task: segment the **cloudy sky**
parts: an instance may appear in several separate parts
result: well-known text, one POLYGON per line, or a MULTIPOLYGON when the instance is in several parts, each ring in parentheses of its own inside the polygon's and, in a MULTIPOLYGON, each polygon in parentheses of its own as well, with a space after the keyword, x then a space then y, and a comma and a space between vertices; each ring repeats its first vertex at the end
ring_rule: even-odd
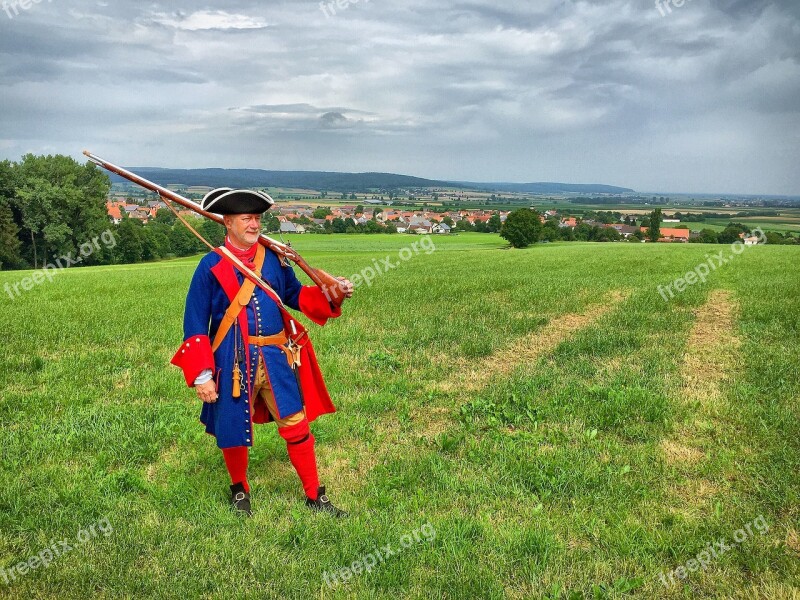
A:
POLYGON ((483 181, 555 181, 621 185, 642 191, 775 194, 800 194, 800 3, 796 0, 683 0, 661 0, 661 9, 651 0, 524 1, 320 0, 147 3, 128 0, 26 0, 24 6, 5 0, 0 17, 0 158, 18 159, 24 152, 79 155, 83 147, 123 166, 236 167, 349 171, 387 171, 440 179, 483 181))

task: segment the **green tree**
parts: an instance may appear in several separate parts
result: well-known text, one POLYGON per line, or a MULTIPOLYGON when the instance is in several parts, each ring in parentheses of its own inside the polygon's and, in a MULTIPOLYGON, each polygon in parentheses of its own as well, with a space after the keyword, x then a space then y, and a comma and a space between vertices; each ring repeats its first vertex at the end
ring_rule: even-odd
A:
POLYGON ((369 220, 364 226, 364 233, 383 233, 383 227, 373 220, 369 220))
POLYGON ((173 255, 169 240, 169 236, 171 229, 168 225, 152 221, 145 226, 144 231, 146 239, 145 243, 148 252, 154 258, 165 258, 173 255))
POLYGON ((719 243, 719 236, 717 232, 713 230, 709 229, 702 229, 697 239, 701 243, 711 244, 715 244, 719 243))
POLYGON ((15 195, 14 174, 11 161, 0 161, 0 268, 14 268, 22 265, 22 257, 20 253, 21 243, 18 236, 20 229, 15 221, 12 206, 12 200, 15 195))
POLYGON ((312 214, 314 219, 323 219, 327 216, 332 214, 332 210, 328 207, 319 207, 314 210, 312 214))
POLYGON ((474 226, 465 218, 463 218, 458 221, 456 225, 456 229, 462 231, 470 231, 474 230, 474 226))
POLYGON ((267 211, 262 218, 262 230, 268 233, 277 232, 280 230, 280 220, 273 214, 267 211))
MULTIPOLYGON (((177 256, 189 256, 201 251, 200 243, 190 231, 186 227, 181 224, 177 224, 170 230, 169 237, 169 241, 172 252, 177 256)), ((196 227, 194 223, 192 225, 196 227)))
POLYGON ((141 261, 145 255, 145 249, 143 227, 140 221, 128 218, 121 221, 115 233, 117 241, 114 250, 114 255, 118 262, 125 263, 133 263, 141 261))
POLYGON ((487 223, 487 231, 490 232, 495 233, 500 231, 502 227, 502 223, 499 214, 495 213, 490 217, 487 223))
POLYGON ((660 232, 661 212, 661 208, 657 208, 649 214, 649 225, 647 231, 647 238, 652 242, 657 242, 661 236, 660 232))
MULTIPOLYGON (((78 256, 81 244, 89 244, 110 226, 104 201, 111 186, 108 177, 90 163, 83 165, 69 157, 61 155, 39 156, 28 154, 13 168, 16 172, 16 189, 13 204, 19 215, 20 236, 23 243, 22 255, 36 268, 62 255, 78 256)), ((95 264, 102 261, 106 253, 102 249, 83 256, 82 264, 95 264)))
POLYGON ((162 258, 161 249, 151 227, 147 225, 142 228, 140 239, 141 237, 142 249, 142 260, 147 261, 156 260, 162 258))
POLYGON ((0 201, 0 270, 4 267, 12 267, 19 266, 22 260, 19 251, 21 243, 18 237, 19 228, 14 221, 12 209, 4 201, 0 201))
POLYGON ((507 240, 514 248, 523 248, 538 241, 542 227, 538 213, 528 208, 523 208, 510 212, 500 232, 501 237, 507 240))
POLYGON ((154 221, 156 222, 165 224, 171 226, 175 223, 177 219, 174 213, 170 209, 166 208, 161 208, 157 210, 156 215, 154 221))
MULTIPOLYGON (((561 238, 561 228, 554 220, 550 219, 551 220, 547 220, 543 226, 540 238, 542 240, 555 241, 561 238)), ((569 229, 568 227, 563 229, 569 229)))
POLYGON ((220 246, 225 242, 226 231, 224 225, 215 222, 209 219, 205 219, 197 230, 202 236, 214 246, 220 246))
POLYGON ((718 234, 718 242, 724 244, 731 244, 741 239, 740 234, 749 232, 749 229, 745 225, 734 223, 730 223, 723 231, 718 234))
POLYGON ((611 227, 603 227, 598 229, 597 233, 595 235, 594 241, 602 242, 615 241, 619 241, 622 236, 615 228, 611 227))

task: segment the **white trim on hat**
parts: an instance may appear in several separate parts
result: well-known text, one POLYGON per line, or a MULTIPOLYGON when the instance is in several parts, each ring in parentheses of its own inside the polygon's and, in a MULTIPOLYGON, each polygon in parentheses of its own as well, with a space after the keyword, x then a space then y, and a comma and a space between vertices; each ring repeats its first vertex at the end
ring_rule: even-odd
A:
POLYGON ((204 210, 208 210, 206 203, 209 197, 213 195, 218 194, 212 201, 212 204, 218 197, 224 193, 230 192, 234 188, 224 187, 220 187, 212 190, 205 194, 201 201, 200 205, 204 210))

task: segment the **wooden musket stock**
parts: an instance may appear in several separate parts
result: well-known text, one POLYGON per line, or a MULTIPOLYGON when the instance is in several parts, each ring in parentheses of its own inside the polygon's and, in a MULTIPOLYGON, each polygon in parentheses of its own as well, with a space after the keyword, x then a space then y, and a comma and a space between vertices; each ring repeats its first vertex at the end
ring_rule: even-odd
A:
MULTIPOLYGON (((258 242, 279 256, 292 261, 305 272, 316 285, 320 287, 328 300, 335 306, 341 306, 345 298, 339 280, 322 270, 313 268, 291 247, 269 237, 261 234, 258 242)), ((200 205, 168 189, 158 185, 127 170, 106 161, 84 149, 83 154, 87 156, 91 162, 132 182, 146 189, 156 192, 161 196, 218 223, 223 224, 222 217, 204 210, 200 205)))

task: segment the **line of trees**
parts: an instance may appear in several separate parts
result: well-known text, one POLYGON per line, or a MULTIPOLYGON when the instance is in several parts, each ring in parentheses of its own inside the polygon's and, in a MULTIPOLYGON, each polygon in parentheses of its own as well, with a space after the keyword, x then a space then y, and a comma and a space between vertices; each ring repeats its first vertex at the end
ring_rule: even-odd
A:
MULTIPOLYGON (((119 263, 131 263, 177 257, 190 256, 207 250, 207 246, 194 236, 182 223, 178 222, 173 213, 167 209, 160 209, 154 218, 146 224, 137 219, 124 216, 115 229, 117 243, 112 262, 119 263)), ((185 219, 207 240, 213 245, 221 245, 225 238, 225 231, 223 226, 213 221, 200 217, 189 216, 185 219)))
MULTIPOLYGON (((639 242, 643 240, 656 241, 661 237, 660 227, 662 215, 659 207, 642 220, 642 227, 647 227, 644 233, 638 228, 627 238, 609 225, 593 225, 583 222, 574 227, 561 227, 558 217, 549 218, 542 223, 538 211, 525 208, 510 212, 500 231, 500 235, 514 247, 523 248, 537 242, 566 241, 584 241, 605 242, 622 241, 639 242)), ((731 244, 741 239, 741 234, 749 235, 753 230, 742 223, 731 223, 722 231, 718 232, 708 229, 703 229, 698 236, 690 239, 690 243, 731 244)), ((767 244, 800 244, 800 239, 789 233, 766 232, 765 236, 767 244)))
MULTIPOLYGON (((744 224, 738 223, 729 223, 722 232, 709 229, 704 229, 699 232, 698 236, 689 240, 690 243, 723 244, 731 244, 741 239, 740 234, 744 233, 748 235, 753 233, 753 229, 744 224)), ((800 244, 800 240, 788 232, 783 234, 769 231, 764 234, 766 244, 779 245, 789 245, 800 244)))
MULTIPOLYGON (((77 254, 81 244, 101 234, 110 227, 104 204, 110 186, 108 178, 93 166, 82 165, 67 156, 35 156, 29 153, 18 162, 0 161, 0 268, 39 268, 61 256, 77 254)), ((109 259, 107 248, 86 257, 85 264, 99 264, 109 259)))
MULTIPOLYGON (((113 232, 115 244, 102 246, 87 256, 82 255, 81 265, 128 263, 178 256, 187 256, 203 251, 206 247, 178 222, 170 211, 163 209, 146 225, 137 219, 124 217, 117 226, 112 223, 107 215, 106 200, 111 185, 108 176, 92 164, 81 164, 69 157, 61 155, 39 156, 27 154, 18 162, 0 161, 0 269, 38 269, 65 256, 78 257, 81 245, 109 231, 113 232)), ((210 220, 190 217, 193 226, 214 244, 221 244, 224 239, 224 228, 210 220)))

